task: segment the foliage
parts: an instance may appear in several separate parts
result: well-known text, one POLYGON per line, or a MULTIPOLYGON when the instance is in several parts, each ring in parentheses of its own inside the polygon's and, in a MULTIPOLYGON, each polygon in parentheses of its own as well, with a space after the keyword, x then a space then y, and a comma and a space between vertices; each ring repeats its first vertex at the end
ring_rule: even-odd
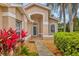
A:
POLYGON ((73 23, 74 31, 79 31, 79 18, 75 17, 73 20, 73 23))
MULTIPOLYGON (((75 17, 73 19, 73 31, 77 32, 78 30, 79 32, 79 18, 75 17)), ((69 23, 67 23, 66 27, 66 31, 69 32, 70 30, 69 31, 70 27, 69 29, 69 23)))
POLYGON ((70 33, 66 32, 57 32, 59 33, 55 33, 54 37, 55 41, 54 39, 56 45, 58 48, 63 54, 63 55, 70 56, 68 55, 75 56, 79 56, 79 34, 74 32, 70 33))
POLYGON ((29 54, 29 50, 26 46, 22 45, 24 46, 21 46, 21 50, 20 54, 24 55, 28 55, 29 54))
POLYGON ((61 23, 58 23, 58 31, 61 32, 65 29, 64 28, 63 26, 64 24, 63 23, 59 24, 61 23))
POLYGON ((66 32, 70 32, 69 23, 67 23, 66 26, 66 32))
POLYGON ((0 29, 0 53, 4 55, 9 55, 9 53, 10 51, 15 49, 16 44, 20 37, 23 38, 26 36, 26 32, 22 30, 20 34, 17 34, 16 30, 14 30, 11 28, 8 30, 4 29, 0 29))
POLYGON ((29 51, 28 47, 27 47, 23 45, 21 47, 21 52, 17 55, 29 56, 37 56, 39 54, 36 52, 29 52, 29 51))

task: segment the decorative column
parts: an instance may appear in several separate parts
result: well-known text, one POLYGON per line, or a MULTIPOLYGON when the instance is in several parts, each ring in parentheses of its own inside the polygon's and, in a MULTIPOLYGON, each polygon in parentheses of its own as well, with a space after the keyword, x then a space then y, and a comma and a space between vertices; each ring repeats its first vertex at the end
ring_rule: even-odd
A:
POLYGON ((55 32, 58 32, 58 25, 59 24, 55 23, 55 32))
POLYGON ((48 13, 47 15, 43 15, 43 38, 47 37, 48 35, 48 13))

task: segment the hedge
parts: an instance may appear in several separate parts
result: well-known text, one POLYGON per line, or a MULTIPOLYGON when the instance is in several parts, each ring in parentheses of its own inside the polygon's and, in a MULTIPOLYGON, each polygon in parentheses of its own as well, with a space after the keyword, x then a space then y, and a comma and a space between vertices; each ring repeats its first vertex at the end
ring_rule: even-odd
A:
POLYGON ((54 38, 55 43, 58 48, 63 54, 63 55, 68 56, 79 56, 79 33, 73 32, 72 33, 68 32, 57 32, 59 33, 55 33, 54 38))

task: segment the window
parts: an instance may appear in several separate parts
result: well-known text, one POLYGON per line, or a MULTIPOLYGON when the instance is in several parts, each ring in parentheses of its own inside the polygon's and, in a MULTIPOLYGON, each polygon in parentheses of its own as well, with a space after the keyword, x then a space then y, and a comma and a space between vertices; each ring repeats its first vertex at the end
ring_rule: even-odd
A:
POLYGON ((16 30, 19 35, 22 27, 22 21, 18 20, 16 20, 16 30))
POLYGON ((51 26, 51 32, 55 32, 55 25, 53 23, 51 26))
POLYGON ((50 35, 55 32, 55 25, 53 24, 49 24, 49 33, 50 35))

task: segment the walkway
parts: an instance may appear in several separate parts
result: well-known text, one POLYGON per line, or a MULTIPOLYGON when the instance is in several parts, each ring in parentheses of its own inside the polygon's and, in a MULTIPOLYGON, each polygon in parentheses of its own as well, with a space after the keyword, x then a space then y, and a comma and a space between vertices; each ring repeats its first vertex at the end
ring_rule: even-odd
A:
POLYGON ((42 42, 41 40, 35 40, 35 44, 37 48, 39 56, 53 56, 53 55, 48 49, 42 42))

